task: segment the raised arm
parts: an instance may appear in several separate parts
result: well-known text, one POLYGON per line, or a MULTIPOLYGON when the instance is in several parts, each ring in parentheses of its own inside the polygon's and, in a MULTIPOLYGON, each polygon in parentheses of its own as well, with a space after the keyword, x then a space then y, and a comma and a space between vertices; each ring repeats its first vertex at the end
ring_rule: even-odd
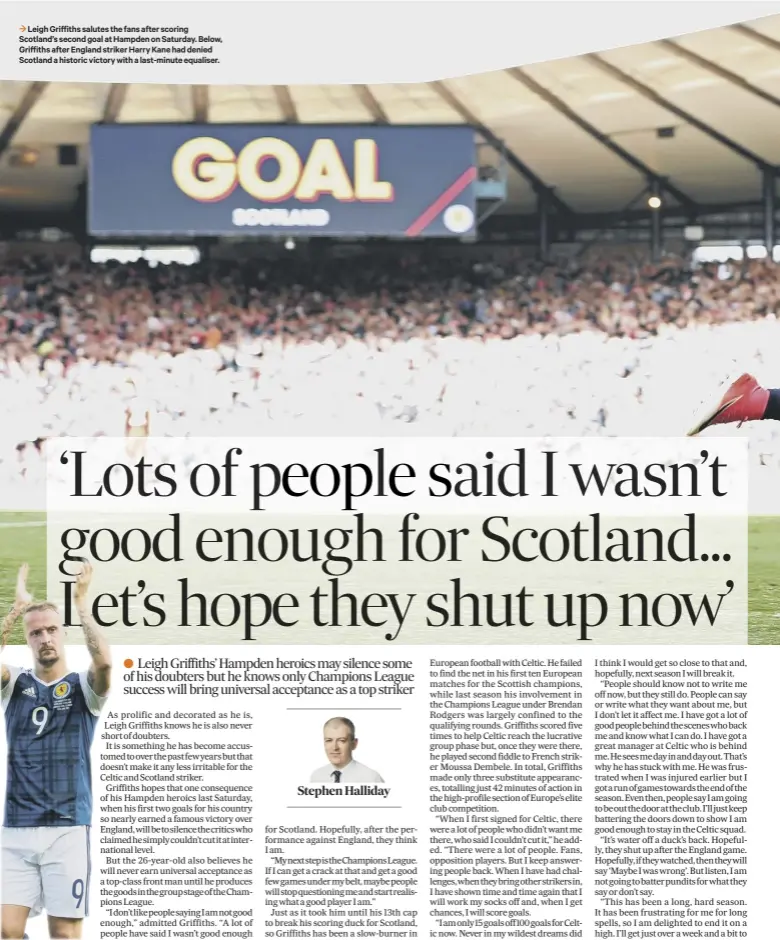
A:
MULTIPOLYGON (((29 571, 29 565, 25 563, 19 569, 15 586, 15 597, 13 606, 2 622, 2 635, 0 645, 0 650, 4 650, 11 631, 16 622, 23 612, 27 605, 31 603, 33 599, 27 588, 27 579, 29 571)), ((10 671, 5 663, 0 666, 1 685, 4 689, 10 680, 10 671)))
MULTIPOLYGON (((13 607, 4 620, 2 626, 2 639, 0 647, 0 652, 4 651, 9 633, 18 617, 17 611, 13 607)), ((0 689, 4 690, 10 681, 11 675, 8 667, 3 661, 0 665, 0 689)))
POLYGON ((92 661, 88 674, 89 685, 93 692, 103 698, 109 693, 111 677, 111 651, 109 643, 90 612, 87 601, 87 597, 93 569, 90 564, 85 563, 81 573, 77 577, 74 594, 75 606, 80 619, 87 647, 92 661))

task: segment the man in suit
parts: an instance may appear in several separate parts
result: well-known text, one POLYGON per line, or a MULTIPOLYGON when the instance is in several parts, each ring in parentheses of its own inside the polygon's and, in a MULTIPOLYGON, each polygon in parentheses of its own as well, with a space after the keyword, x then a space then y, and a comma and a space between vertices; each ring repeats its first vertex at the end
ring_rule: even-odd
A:
POLYGON ((354 724, 350 719, 343 717, 334 717, 325 723, 323 731, 325 752, 329 763, 318 769, 312 774, 310 783, 326 783, 339 785, 367 783, 384 783, 383 778, 375 771, 353 759, 353 753, 358 745, 354 724))

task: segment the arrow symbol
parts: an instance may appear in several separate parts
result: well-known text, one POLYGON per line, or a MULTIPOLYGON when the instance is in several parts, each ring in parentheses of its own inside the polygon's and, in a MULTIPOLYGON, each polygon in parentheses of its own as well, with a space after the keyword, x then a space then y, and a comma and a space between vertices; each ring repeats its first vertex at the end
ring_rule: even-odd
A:
POLYGON ((22 26, 19 28, 21 32, 27 31, 26 30, 26 26, 22 26))

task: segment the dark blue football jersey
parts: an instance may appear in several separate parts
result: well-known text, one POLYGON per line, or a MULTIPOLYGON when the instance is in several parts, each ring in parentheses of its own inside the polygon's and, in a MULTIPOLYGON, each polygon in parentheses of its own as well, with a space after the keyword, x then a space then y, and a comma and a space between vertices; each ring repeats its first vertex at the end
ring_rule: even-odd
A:
POLYGON ((4 825, 8 827, 74 826, 91 824, 92 800, 90 751, 98 718, 90 709, 88 702, 97 710, 101 702, 86 684, 86 673, 71 673, 56 682, 47 685, 39 681, 30 670, 11 669, 13 688, 3 695, 6 727, 8 765, 4 825))

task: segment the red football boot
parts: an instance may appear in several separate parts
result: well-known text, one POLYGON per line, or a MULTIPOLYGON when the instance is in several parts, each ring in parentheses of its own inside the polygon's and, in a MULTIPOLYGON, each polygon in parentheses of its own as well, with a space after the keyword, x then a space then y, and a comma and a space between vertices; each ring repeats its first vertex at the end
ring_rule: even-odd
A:
POLYGON ((727 390, 720 400, 693 429, 688 432, 688 436, 696 436, 707 427, 718 424, 739 423, 763 419, 769 398, 769 391, 758 384, 757 380, 751 375, 743 373, 727 390))

